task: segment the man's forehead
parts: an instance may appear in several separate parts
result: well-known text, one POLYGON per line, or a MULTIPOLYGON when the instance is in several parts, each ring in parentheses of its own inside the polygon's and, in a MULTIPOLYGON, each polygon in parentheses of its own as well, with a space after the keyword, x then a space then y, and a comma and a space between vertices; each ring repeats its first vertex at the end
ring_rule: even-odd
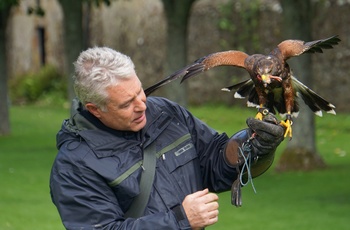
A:
POLYGON ((109 96, 109 101, 112 102, 120 104, 125 102, 131 99, 137 95, 142 89, 142 85, 140 81, 136 76, 135 78, 131 78, 126 80, 122 80, 118 82, 118 84, 111 86, 107 87, 107 92, 109 96))

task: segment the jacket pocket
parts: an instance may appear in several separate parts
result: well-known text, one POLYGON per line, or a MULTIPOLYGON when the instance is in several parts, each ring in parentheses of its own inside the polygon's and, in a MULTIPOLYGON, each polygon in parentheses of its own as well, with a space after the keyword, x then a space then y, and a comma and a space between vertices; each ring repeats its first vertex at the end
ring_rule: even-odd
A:
POLYGON ((175 141, 170 145, 162 149, 167 151, 165 152, 164 150, 162 154, 161 154, 164 160, 164 163, 169 172, 171 173, 181 166, 183 166, 192 161, 198 157, 195 148, 194 144, 192 143, 190 134, 186 134, 175 141))

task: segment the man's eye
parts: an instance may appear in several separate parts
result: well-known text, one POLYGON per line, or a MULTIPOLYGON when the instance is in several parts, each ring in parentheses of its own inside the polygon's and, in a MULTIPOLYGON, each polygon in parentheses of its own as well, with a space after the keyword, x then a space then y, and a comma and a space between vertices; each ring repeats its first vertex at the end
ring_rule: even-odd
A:
POLYGON ((128 103, 121 105, 120 108, 128 108, 129 107, 131 103, 128 103))

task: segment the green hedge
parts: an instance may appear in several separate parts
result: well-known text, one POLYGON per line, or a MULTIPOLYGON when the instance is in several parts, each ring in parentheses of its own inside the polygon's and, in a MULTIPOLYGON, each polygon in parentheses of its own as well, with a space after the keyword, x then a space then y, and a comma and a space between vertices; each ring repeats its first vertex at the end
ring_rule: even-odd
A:
POLYGON ((38 72, 33 73, 29 73, 17 76, 9 81, 10 93, 10 99, 13 104, 27 104, 40 102, 53 103, 60 103, 66 100, 67 96, 66 97, 67 87, 66 79, 54 66, 47 65, 39 70, 38 72))

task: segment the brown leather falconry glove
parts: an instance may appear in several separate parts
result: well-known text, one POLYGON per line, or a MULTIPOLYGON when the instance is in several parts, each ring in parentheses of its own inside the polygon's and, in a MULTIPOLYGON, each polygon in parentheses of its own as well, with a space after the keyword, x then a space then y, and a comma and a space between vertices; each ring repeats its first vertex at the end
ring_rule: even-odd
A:
POLYGON ((237 179, 232 186, 232 205, 241 206, 241 190, 240 192, 241 185, 245 185, 246 181, 260 175, 266 171, 273 163, 275 150, 283 140, 285 131, 283 126, 279 125, 279 122, 273 114, 269 113, 262 121, 254 118, 248 118, 246 122, 249 128, 240 131, 232 136, 228 142, 225 150, 226 158, 231 165, 235 165, 239 174, 237 179))

